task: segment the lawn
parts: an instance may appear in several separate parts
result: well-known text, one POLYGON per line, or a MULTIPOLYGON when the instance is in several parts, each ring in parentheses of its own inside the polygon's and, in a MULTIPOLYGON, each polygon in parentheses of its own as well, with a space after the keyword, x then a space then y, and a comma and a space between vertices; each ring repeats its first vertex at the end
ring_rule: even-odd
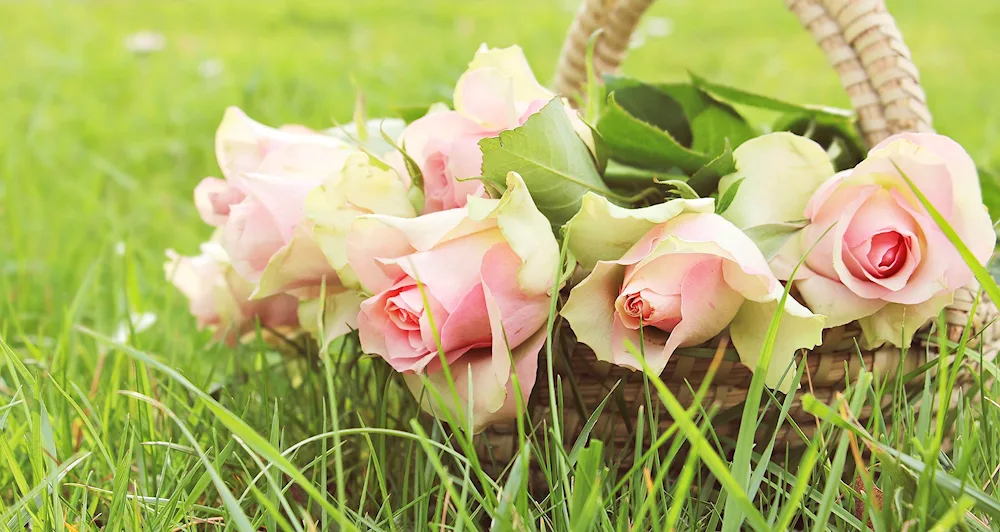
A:
MULTIPOLYGON (((334 526, 336 514, 371 529, 488 525, 497 487, 482 487, 485 502, 461 489, 462 469, 453 488, 418 443, 386 433, 339 433, 335 428, 367 425, 410 431, 409 419, 394 419, 404 399, 378 400, 385 369, 366 359, 329 370, 253 346, 233 352, 196 328, 184 298, 162 278, 165 248, 191 254, 208 235, 190 199, 200 178, 217 174, 212 139, 225 107, 236 104, 263 123, 299 123, 320 129, 350 119, 359 87, 374 117, 404 106, 450 100, 451 87, 480 43, 522 45, 541 81, 549 80, 562 40, 577 4, 571 0, 444 0, 122 1, 14 1, 0 2, 0 92, 3 98, 0 132, 0 334, 5 344, 0 374, 0 528, 79 529, 101 525, 116 529, 239 528, 239 506, 253 525, 294 530, 334 526), (144 29, 163 35, 163 49, 139 54, 126 48, 126 38, 144 29), (288 455, 287 470, 272 452, 329 432, 288 455), (133 357, 99 338, 109 336, 133 346, 133 357), (275 464, 254 485, 263 464, 275 464), (452 499, 460 492, 468 511, 452 499)), ((821 52, 777 0, 660 0, 624 71, 653 80, 681 79, 687 72, 793 101, 845 106, 848 102, 821 52)), ((938 131, 956 138, 986 168, 1000 169, 1000 106, 995 53, 1000 4, 994 0, 889 0, 921 73, 938 131)), ((914 527, 928 529, 936 522, 1000 530, 1000 490, 990 476, 999 463, 1000 422, 987 415, 981 440, 941 455, 942 472, 898 480, 901 496, 925 497, 914 527), (975 525, 963 513, 974 505, 976 516, 997 515, 975 525), (962 492, 972 483, 988 500, 962 492), (968 476, 951 484, 957 469, 968 476)), ((683 506, 680 528, 716 525, 712 501, 698 502, 720 486, 698 476, 704 487, 683 506)), ((635 517, 643 503, 609 498, 594 506, 595 523, 609 529, 635 517)), ((766 516, 794 491, 783 482, 797 471, 772 471, 754 504, 766 516)), ((544 501, 529 509, 537 522, 519 526, 563 528, 558 502, 544 501)), ((851 529, 853 503, 838 496, 831 527, 851 529)), ((910 421, 902 434, 934 440, 931 418, 910 421)), ((667 512, 675 484, 668 478, 650 512, 667 512)), ((817 470, 836 468, 835 440, 817 470)), ((963 436, 979 430, 963 415, 954 424, 963 436)), ((899 448, 920 457, 921 448, 902 440, 899 448)), ((925 400, 937 393, 937 379, 930 379, 925 400)), ((873 526, 897 529, 878 517, 873 526)))

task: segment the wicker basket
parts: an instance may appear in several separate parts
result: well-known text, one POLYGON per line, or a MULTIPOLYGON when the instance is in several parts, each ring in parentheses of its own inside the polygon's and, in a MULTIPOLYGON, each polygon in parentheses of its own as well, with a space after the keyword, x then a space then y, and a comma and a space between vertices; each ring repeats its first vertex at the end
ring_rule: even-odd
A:
MULTIPOLYGON (((931 121, 917 71, 892 17, 887 13, 883 0, 785 0, 787 6, 810 32, 836 70, 858 116, 860 129, 867 144, 872 145, 899 131, 931 131, 931 121)), ((642 375, 598 361, 592 351, 562 332, 567 353, 554 359, 554 368, 563 376, 564 432, 567 444, 572 445, 587 419, 619 379, 623 381, 592 434, 606 442, 611 449, 626 450, 634 446, 635 417, 646 400, 642 375)), ((914 343, 905 355, 892 345, 858 354, 855 340, 861 329, 854 323, 824 331, 822 346, 799 356, 806 369, 803 384, 789 414, 808 439, 815 430, 817 421, 801 409, 801 395, 808 392, 825 401, 833 400, 849 380, 855 379, 862 367, 874 371, 876 378, 889 379, 913 370, 937 356, 937 348, 926 340, 930 324, 914 336, 914 343)), ((563 47, 556 74, 556 91, 572 99, 584 84, 586 47, 591 34, 603 27, 595 52, 595 68, 602 73, 615 72, 627 52, 629 37, 652 0, 585 0, 576 16, 563 47)), ((717 434, 734 436, 738 430, 739 417, 752 374, 731 352, 723 361, 703 403, 716 403, 722 408, 714 423, 717 434)), ((693 393, 704 379, 721 337, 707 342, 699 352, 708 356, 692 356, 696 350, 675 353, 660 376, 681 402, 690 404, 693 393)), ((486 463, 507 464, 518 448, 514 423, 491 426, 479 440, 480 453, 486 463)), ((976 346, 992 358, 1000 345, 1000 326, 983 331, 1000 313, 994 303, 982 296, 972 323, 976 346)), ((966 326, 979 286, 974 284, 957 291, 954 303, 946 309, 947 336, 957 342, 966 326)), ((537 386, 529 402, 529 417, 536 427, 551 420, 547 386, 537 386)), ((803 438, 787 424, 777 428, 779 444, 794 447, 805 442, 803 438)), ((664 429, 672 423, 660 405, 660 429, 664 429)), ((758 439, 769 440, 774 430, 760 430, 758 439)), ((546 380, 544 363, 540 363, 539 384, 546 380)), ((871 416, 870 405, 860 415, 862 422, 871 416)), ((964 375, 958 386, 970 384, 972 375, 964 375)), ((893 397, 883 396, 884 409, 893 397)))

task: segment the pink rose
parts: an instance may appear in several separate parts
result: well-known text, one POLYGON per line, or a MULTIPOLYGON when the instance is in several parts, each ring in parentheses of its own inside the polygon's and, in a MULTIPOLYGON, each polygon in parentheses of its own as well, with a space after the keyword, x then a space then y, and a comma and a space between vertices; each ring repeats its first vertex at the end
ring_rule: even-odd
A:
POLYGON ((254 121, 239 109, 229 108, 216 135, 217 157, 225 179, 207 178, 196 188, 195 201, 205 221, 221 227, 221 245, 226 251, 235 271, 256 286, 253 297, 262 297, 291 290, 304 297, 313 297, 324 279, 334 289, 339 283, 336 273, 312 237, 312 226, 306 216, 305 203, 309 193, 326 181, 336 177, 353 151, 347 143, 331 136, 315 133, 301 126, 285 126, 281 129, 270 128, 254 121))
MULTIPOLYGON (((415 160, 423 175, 425 199, 424 213, 432 212, 464 206, 468 196, 486 196, 484 184, 474 178, 481 176, 483 156, 478 143, 481 139, 496 136, 502 131, 518 127, 553 98, 554 94, 543 87, 537 82, 521 49, 516 46, 500 49, 489 49, 483 44, 469 64, 468 70, 460 77, 454 92, 454 110, 435 110, 410 124, 403 132, 401 143, 406 152, 415 160)), ((581 130, 586 128, 573 111, 572 115, 581 130)))
MULTIPOLYGON (((772 315, 777 311, 783 289, 755 244, 733 224, 713 213, 713 200, 675 200, 634 211, 615 206, 592 192, 585 197, 582 210, 567 223, 568 246, 583 268, 593 270, 572 292, 561 313, 570 324, 579 341, 591 347, 600 360, 639 370, 643 365, 626 349, 629 343, 643 353, 650 368, 658 375, 676 349, 705 343, 727 328, 740 358, 751 370, 755 369, 772 315)), ((820 344, 823 320, 789 298, 785 304, 777 339, 765 380, 769 386, 789 392, 794 375, 794 351, 820 344)))
MULTIPOLYGON (((909 345, 913 333, 952 301, 955 290, 973 280, 972 272, 912 192, 900 173, 901 169, 950 224, 981 263, 987 261, 993 251, 997 238, 982 200, 976 167, 966 152, 952 140, 932 133, 895 135, 873 148, 858 167, 834 175, 824 152, 810 140, 790 135, 782 140, 792 153, 781 160, 795 159, 821 171, 809 173, 816 178, 799 180, 805 186, 812 182, 812 191, 805 205, 796 205, 808 225, 792 238, 772 264, 781 278, 788 279, 792 268, 812 244, 818 242, 795 277, 795 284, 808 307, 829 317, 827 326, 839 326, 859 319, 863 332, 863 345, 873 348, 888 342, 899 347, 909 345)), ((768 204, 743 205, 734 200, 735 212, 751 209, 768 210, 768 204)), ((742 183, 737 200, 745 187, 764 187, 768 177, 742 183)), ((764 144, 772 142, 763 137, 749 141, 764 144)))
POLYGON ((468 420, 477 431, 493 422, 516 416, 516 403, 511 373, 516 373, 525 402, 535 381, 538 353, 545 340, 545 328, 558 258, 558 248, 548 221, 535 207, 519 175, 510 173, 507 191, 500 200, 472 198, 466 207, 437 212, 410 219, 376 215, 364 216, 355 221, 347 240, 348 261, 366 289, 374 295, 362 303, 357 325, 363 350, 383 357, 395 370, 402 372, 414 395, 420 396, 422 374, 438 390, 447 407, 462 419, 471 401, 474 420, 468 420), (454 404, 438 352, 438 338, 463 405, 454 404), (473 396, 469 396, 470 377, 473 396))
POLYGON ((188 257, 179 255, 171 249, 167 251, 168 260, 164 266, 166 277, 189 299, 190 311, 196 318, 199 328, 209 327, 215 330, 217 338, 223 338, 233 346, 240 336, 255 329, 255 320, 259 319, 262 327, 274 329, 298 326, 298 299, 282 294, 254 300, 249 299, 253 287, 232 270, 222 249, 214 242, 202 243, 200 255, 188 257))
POLYGON ((258 171, 265 157, 274 152, 287 149, 291 146, 308 145, 319 151, 332 147, 345 147, 345 143, 335 138, 317 133, 303 126, 292 124, 284 125, 277 129, 259 123, 251 119, 240 108, 230 107, 226 111, 217 131, 215 142, 216 157, 224 178, 207 177, 196 187, 194 197, 196 206, 205 223, 216 227, 224 224, 230 213, 231 206, 239 203, 247 196, 240 181, 245 174, 258 171))

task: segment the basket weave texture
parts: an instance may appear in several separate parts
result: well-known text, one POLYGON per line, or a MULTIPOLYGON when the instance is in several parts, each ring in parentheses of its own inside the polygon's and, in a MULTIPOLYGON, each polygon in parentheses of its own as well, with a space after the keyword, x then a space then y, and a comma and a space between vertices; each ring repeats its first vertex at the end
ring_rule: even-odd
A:
MULTIPOLYGON (((931 119, 917 69, 895 23, 881 0, 784 0, 787 7, 815 39, 838 74, 856 112, 863 137, 870 147, 893 134, 908 131, 931 131, 931 119)), ((859 326, 855 323, 823 331, 823 344, 799 357, 806 367, 802 383, 789 413, 803 434, 786 424, 778 428, 778 445, 798 446, 806 442, 816 429, 816 420, 801 408, 801 395, 811 393, 823 402, 831 402, 864 368, 874 372, 876 379, 892 379, 913 371, 938 356, 938 347, 929 340, 931 323, 915 334, 912 346, 907 351, 888 345, 869 351, 858 349, 859 326)), ((562 378, 565 443, 572 445, 586 421, 616 383, 621 382, 592 433, 614 449, 633 448, 635 419, 647 402, 642 374, 600 362, 587 346, 575 343, 568 331, 562 332, 566 352, 556 356, 552 364, 562 378)), ((588 41, 597 29, 602 29, 595 46, 594 65, 598 73, 615 73, 624 59, 632 32, 653 0, 584 0, 569 30, 557 67, 555 91, 573 101, 586 81, 586 51, 588 41)), ((992 359, 1000 346, 1000 326, 989 326, 1000 314, 995 303, 981 294, 978 305, 974 304, 980 287, 974 283, 957 291, 954 302, 944 311, 948 338, 957 342, 970 322, 970 348, 992 359)), ((714 403, 722 407, 713 424, 719 436, 735 436, 752 374, 731 352, 722 362, 702 403, 707 407, 714 403)), ((687 407, 705 376, 725 333, 699 347, 675 353, 660 376, 674 395, 687 407)), ((513 422, 489 427, 480 439, 480 453, 486 463, 507 464, 517 450, 517 431, 513 422)), ((547 386, 537 386, 529 402, 529 417, 535 429, 551 419, 547 386)), ((659 423, 661 431, 672 423, 659 404, 659 423)), ((968 372, 960 376, 958 389, 971 383, 975 376, 968 372)), ((546 363, 539 362, 539 382, 546 382, 546 363)), ((773 430, 760 430, 757 438, 769 441, 773 430)), ((871 405, 858 416, 863 423, 872 415, 871 405)), ((880 408, 886 408, 894 398, 887 393, 880 408)), ((659 400, 652 396, 654 409, 659 400)))

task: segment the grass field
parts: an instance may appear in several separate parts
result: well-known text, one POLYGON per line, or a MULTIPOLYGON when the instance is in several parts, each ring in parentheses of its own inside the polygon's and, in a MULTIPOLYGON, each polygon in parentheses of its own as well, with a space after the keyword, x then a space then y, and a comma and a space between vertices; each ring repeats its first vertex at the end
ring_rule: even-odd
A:
MULTIPOLYGON (((577 2, 565 0, 445 0, 121 1, 0 2, 0 297, 0 334, 6 344, 0 365, 0 529, 33 523, 37 530, 218 528, 334 529, 338 512, 363 529, 475 528, 495 517, 504 526, 587 530, 576 511, 593 507, 594 526, 610 530, 649 512, 668 517, 676 479, 659 480, 653 495, 622 502, 608 485, 599 501, 574 507, 567 492, 543 502, 513 489, 516 520, 496 497, 504 485, 461 488, 462 468, 453 486, 417 443, 383 433, 356 431, 361 423, 409 431, 408 420, 393 420, 393 406, 374 399, 384 374, 368 360, 328 373, 320 367, 289 368, 277 354, 247 348, 237 354, 211 343, 210 333, 196 331, 185 301, 162 277, 163 249, 170 247, 189 254, 208 235, 191 202, 191 190, 203 176, 216 174, 212 138, 225 106, 237 105, 264 123, 295 122, 318 128, 350 119, 356 86, 364 89, 372 116, 403 106, 450 99, 451 86, 480 42, 522 45, 542 81, 551 71, 577 2), (181 371, 188 382, 94 338, 95 334, 115 337, 181 371), (129 52, 123 41, 141 29, 162 33, 164 49, 146 55, 129 52), (327 433, 290 454, 287 466, 273 451, 327 433), (402 453, 372 467, 387 446, 402 453), (144 326, 129 334, 129 317, 144 326)), ((679 79, 689 69, 712 79, 791 100, 845 106, 847 101, 820 51, 777 0, 661 0, 654 9, 655 27, 627 61, 626 72, 651 79, 679 79)), ((985 168, 1000 168, 1000 72, 996 67, 1000 3, 988 0, 889 0, 922 74, 938 131, 958 139, 985 168)), ((988 397, 981 426, 964 414, 948 420, 967 438, 943 455, 940 473, 901 474, 894 485, 920 504, 911 516, 902 505, 886 516, 871 515, 875 529, 894 530, 907 518, 920 530, 936 525, 1000 530, 1000 504, 994 468, 1000 463, 1000 413, 988 397), (987 500, 965 491, 971 485, 987 500)), ((819 471, 796 519, 822 530, 812 505, 835 505, 831 526, 846 529, 862 526, 846 486, 835 482, 828 500, 821 482, 845 466, 836 438, 818 450, 819 471)), ((699 477, 701 491, 682 504, 676 522, 681 529, 718 526, 717 485, 699 477)), ((793 495, 797 470, 772 472, 752 505, 775 524, 793 495)), ((908 438, 940 443, 937 421, 923 414, 899 426, 899 450, 924 462, 938 459, 908 438)), ((939 393, 938 379, 930 379, 921 402, 939 393)))

